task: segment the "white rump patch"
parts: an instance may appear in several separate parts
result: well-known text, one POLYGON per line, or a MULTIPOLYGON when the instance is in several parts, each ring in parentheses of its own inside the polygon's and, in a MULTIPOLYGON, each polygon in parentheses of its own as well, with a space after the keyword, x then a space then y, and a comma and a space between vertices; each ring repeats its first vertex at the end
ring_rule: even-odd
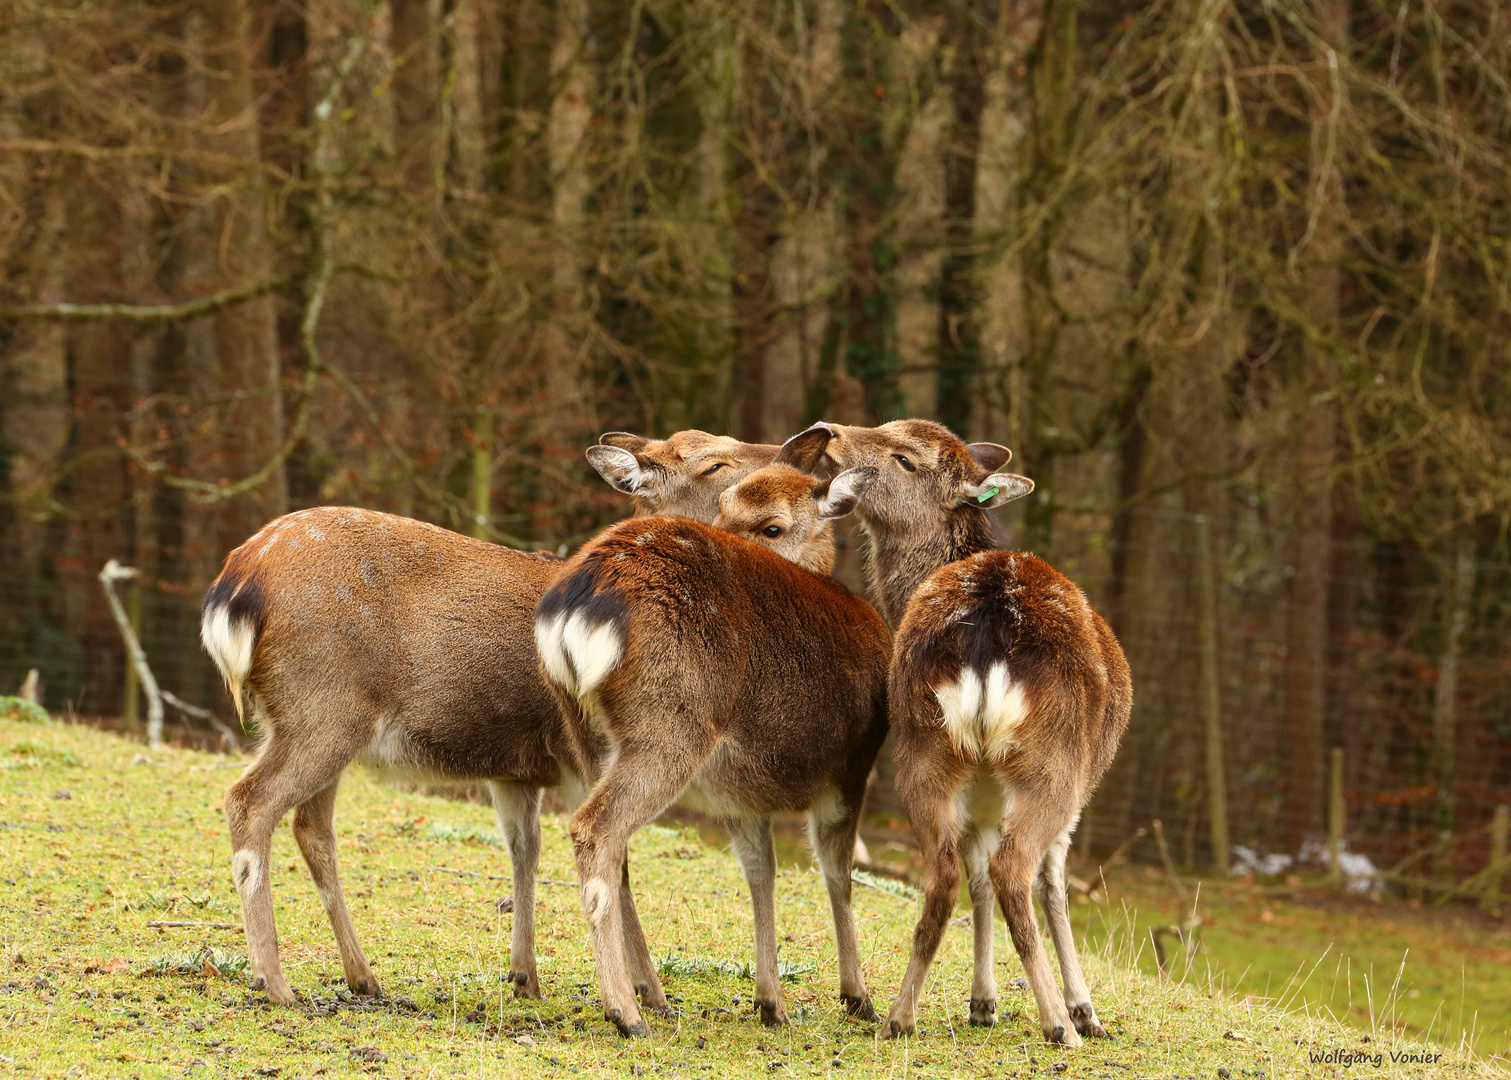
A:
POLYGON ((201 630, 202 644, 220 671, 229 689, 239 717, 242 713, 241 688, 250 671, 256 638, 255 630, 251 623, 245 620, 232 621, 226 606, 216 606, 207 611, 202 619, 201 630))
POLYGON ((956 752, 966 761, 1000 762, 1019 745, 1014 732, 1028 714, 1030 706, 1023 687, 1011 681, 1005 661, 998 661, 989 667, 984 682, 974 669, 963 669, 956 681, 934 689, 942 711, 941 720, 956 752))
POLYGON ((581 700, 587 698, 617 665, 622 655, 623 641, 618 629, 612 623, 591 624, 581 612, 558 614, 535 622, 536 643, 548 676, 561 687, 581 700))
POLYGON ((570 692, 575 692, 576 678, 565 652, 563 637, 563 630, 567 617, 564 612, 545 618, 537 618, 535 625, 535 634, 537 649, 548 677, 558 685, 570 692))

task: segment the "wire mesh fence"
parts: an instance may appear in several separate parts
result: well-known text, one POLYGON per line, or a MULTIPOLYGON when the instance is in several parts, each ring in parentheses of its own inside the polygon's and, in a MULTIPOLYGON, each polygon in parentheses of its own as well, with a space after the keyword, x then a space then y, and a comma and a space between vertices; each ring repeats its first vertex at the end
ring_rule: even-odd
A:
MULTIPOLYGON (((1084 816, 1079 842, 1104 853, 1132 841, 1133 854, 1156 857, 1150 821, 1161 820, 1174 859, 1193 867, 1220 863, 1212 826, 1214 805, 1226 813, 1228 844, 1244 849, 1240 870, 1269 855, 1297 856, 1308 837, 1311 855, 1325 857, 1330 769, 1337 751, 1345 847, 1384 869, 1424 850, 1414 870, 1449 880, 1467 880, 1493 862, 1496 815, 1511 782, 1511 664, 1506 651, 1510 563, 1478 553, 1467 589, 1453 560, 1361 538, 1336 541, 1328 555, 1327 635, 1324 656, 1287 656, 1295 536, 1241 507, 1216 517, 1147 505, 1120 526, 1116 514, 1061 514, 1047 556, 1078 580, 1118 633, 1135 673, 1135 713, 1117 760, 1084 816), (1314 739, 1315 767, 1299 777, 1285 713, 1297 662, 1314 664, 1322 676, 1322 728, 1314 739), (1204 567, 1211 584, 1211 601, 1203 603, 1204 567)), ((0 586, 0 692, 13 692, 33 667, 40 673, 43 701, 55 711, 113 717, 126 729, 139 729, 143 712, 130 699, 139 692, 92 566, 76 541, 44 542, 48 527, 15 522, 0 586)), ((232 716, 221 682, 198 641, 198 605, 216 561, 158 558, 174 567, 173 577, 147 567, 122 593, 159 683, 186 702, 232 716)), ((863 590, 861 533, 853 526, 841 534, 837 577, 863 590)), ((869 806, 879 813, 899 814, 885 752, 869 806)), ((125 562, 153 551, 132 549, 133 521, 115 522, 125 562)))

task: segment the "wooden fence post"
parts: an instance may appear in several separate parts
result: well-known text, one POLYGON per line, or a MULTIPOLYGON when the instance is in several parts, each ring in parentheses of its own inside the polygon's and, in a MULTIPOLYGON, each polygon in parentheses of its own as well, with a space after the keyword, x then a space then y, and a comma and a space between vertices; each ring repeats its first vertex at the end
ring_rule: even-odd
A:
POLYGON ((472 536, 481 540, 488 540, 490 536, 491 494, 493 459, 493 413, 487 405, 479 405, 476 410, 473 435, 472 488, 473 520, 472 536))
MULTIPOLYGON (((140 686, 137 668, 133 658, 128 656, 125 668, 121 726, 123 731, 135 733, 140 723, 140 686)), ((141 592, 139 584, 134 579, 129 587, 126 601, 129 625, 139 642, 141 638, 141 592)))
POLYGON ((1346 810, 1343 792, 1344 749, 1335 746, 1330 753, 1329 804, 1328 814, 1330 867, 1328 877, 1334 886, 1343 884, 1343 874, 1341 870, 1341 859, 1346 810))
POLYGON ((1199 514, 1194 517, 1196 537, 1196 566, 1199 590, 1199 614, 1202 699, 1206 733, 1206 765, 1211 847, 1216 870, 1224 877, 1230 873, 1230 840, 1228 827, 1218 665, 1217 612, 1217 592, 1216 577, 1210 548, 1209 521, 1206 515, 1199 514))
MULTIPOLYGON (((1493 866, 1504 861, 1507 852, 1508 838, 1511 834, 1511 806, 1502 803, 1496 807, 1490 828, 1491 844, 1489 865, 1493 866)), ((1480 897, 1480 908, 1489 911, 1499 907, 1501 886, 1504 869, 1493 873, 1480 897)))

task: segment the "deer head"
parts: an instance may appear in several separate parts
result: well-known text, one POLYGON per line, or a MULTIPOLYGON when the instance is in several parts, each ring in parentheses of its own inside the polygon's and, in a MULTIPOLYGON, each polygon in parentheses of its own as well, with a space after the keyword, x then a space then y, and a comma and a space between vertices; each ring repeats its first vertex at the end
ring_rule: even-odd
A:
POLYGON ((753 472, 721 495, 719 516, 714 520, 714 526, 766 547, 777 554, 817 574, 831 573, 834 559, 834 544, 831 520, 849 515, 876 478, 876 470, 868 466, 843 470, 829 480, 820 480, 811 474, 823 459, 824 449, 832 436, 826 428, 811 428, 784 443, 771 465, 753 472))
POLYGON ((635 515, 675 515, 710 522, 719 512, 719 495, 736 481, 773 461, 779 447, 763 444, 751 444, 689 428, 660 441, 624 432, 605 433, 586 453, 588 460, 612 487, 635 498, 635 515))
POLYGON ((1000 471, 1011 458, 1011 450, 994 443, 965 443, 941 424, 910 418, 871 428, 820 423, 809 429, 829 431, 822 457, 837 470, 866 467, 876 470, 876 478, 857 512, 865 523, 889 527, 928 527, 963 510, 990 510, 1033 492, 1034 483, 1022 475, 1000 471))

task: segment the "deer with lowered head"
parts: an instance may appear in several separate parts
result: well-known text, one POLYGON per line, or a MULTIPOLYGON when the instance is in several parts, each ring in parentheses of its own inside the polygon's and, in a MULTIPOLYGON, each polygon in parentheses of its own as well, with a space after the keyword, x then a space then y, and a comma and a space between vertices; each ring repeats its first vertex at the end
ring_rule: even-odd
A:
POLYGON ((626 1035, 648 1035, 626 968, 616 875, 631 835, 676 800, 725 820, 750 888, 756 948, 756 1004, 765 1025, 786 1023, 778 980, 771 815, 784 811, 807 812, 812 847, 825 879, 835 925, 842 999, 851 1014, 874 1017, 862 972, 850 895, 851 859, 866 782, 886 730, 885 682, 891 643, 885 626, 873 608, 827 576, 835 553, 830 520, 848 513, 872 477, 868 469, 847 470, 824 482, 810 475, 829 436, 820 430, 790 439, 770 467, 753 473, 721 495, 718 529, 682 519, 638 518, 611 528, 581 548, 538 607, 535 630, 545 676, 561 703, 570 756, 590 791, 569 826, 605 1014, 626 1035))
MULTIPOLYGON (((240 714, 246 695, 263 738, 256 759, 226 793, 225 810, 233 847, 232 875, 241 900, 253 980, 278 1005, 295 1000, 280 967, 271 891, 270 837, 285 813, 294 809, 293 832, 335 934, 349 987, 355 994, 377 996, 380 988, 356 935, 338 876, 333 806, 341 772, 355 759, 397 775, 429 781, 488 781, 512 865, 514 897, 510 976, 516 996, 540 997, 534 942, 534 897, 541 788, 559 783, 560 772, 550 747, 561 721, 555 700, 540 679, 533 632, 534 607, 567 563, 468 538, 421 521, 350 507, 320 507, 278 517, 231 553, 204 600, 201 641, 221 670, 240 714)), ((685 430, 661 441, 612 432, 586 456, 613 485, 636 495, 636 513, 691 514, 713 520, 720 491, 774 458, 778 448, 685 430)), ((647 1006, 663 1011, 667 1006, 629 896, 627 867, 621 876, 626 939, 647 1006)))
POLYGON ((904 419, 873 428, 827 425, 826 458, 835 469, 870 467, 877 475, 856 511, 871 544, 867 579, 883 612, 897 629, 888 687, 898 793, 920 847, 926 875, 924 904, 905 977, 881 1035, 911 1034, 927 974, 956 901, 963 855, 973 910, 975 953, 969 1022, 993 1025, 997 1017, 992 928, 993 897, 1000 906, 1036 1000, 1043 1034, 1051 1042, 1079 1045, 1081 1036, 1107 1037, 1093 1007, 1074 945, 1065 890, 1065 858, 1081 812, 1113 758, 1129 717, 1132 690, 1128 665, 1114 635, 1074 583, 1032 554, 1003 549, 989 510, 1033 491, 1030 479, 1001 471, 1011 452, 993 443, 965 444, 939 423, 904 419), (1045 911, 1064 983, 1063 999, 1057 992, 1032 908, 1031 893, 1045 911))

